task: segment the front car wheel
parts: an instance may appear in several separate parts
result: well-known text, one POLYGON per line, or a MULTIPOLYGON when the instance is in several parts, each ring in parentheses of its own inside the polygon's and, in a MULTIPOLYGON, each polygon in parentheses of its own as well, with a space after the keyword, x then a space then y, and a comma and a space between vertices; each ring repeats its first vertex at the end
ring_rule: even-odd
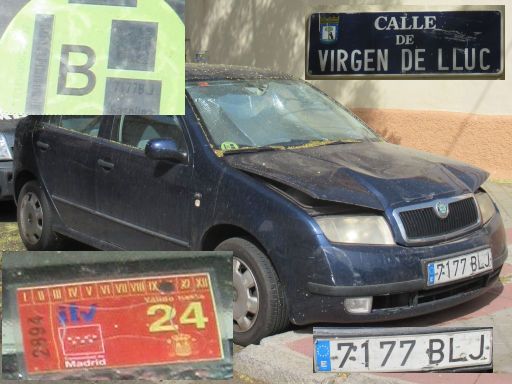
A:
POLYGON ((19 215, 20 233, 23 239, 31 245, 35 245, 40 241, 43 230, 43 211, 41 203, 37 195, 31 191, 27 191, 21 198, 19 202, 19 215))
POLYGON ((233 323, 234 331, 239 333, 249 331, 256 322, 259 310, 259 297, 258 286, 255 278, 252 272, 243 261, 235 257, 233 259, 233 288, 234 292, 233 305, 233 323))
POLYGON ((233 316, 234 342, 242 346, 257 343, 263 338, 283 330, 288 326, 289 320, 285 294, 281 283, 268 257, 252 242, 243 238, 233 238, 224 241, 215 249, 219 251, 233 251, 233 288, 234 292, 233 303, 233 316))

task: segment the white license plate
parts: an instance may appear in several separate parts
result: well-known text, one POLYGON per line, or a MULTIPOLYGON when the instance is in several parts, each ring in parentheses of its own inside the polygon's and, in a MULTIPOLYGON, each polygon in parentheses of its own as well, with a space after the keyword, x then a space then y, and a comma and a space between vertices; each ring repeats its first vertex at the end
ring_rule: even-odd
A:
POLYGON ((424 334, 417 334, 338 338, 315 338, 315 372, 375 372, 426 371, 479 366, 489 366, 492 362, 492 328, 465 331, 443 332, 424 334))
POLYGON ((483 249, 485 250, 478 251, 468 254, 449 258, 433 262, 427 263, 427 282, 428 286, 431 286, 457 280, 476 275, 493 269, 492 260, 492 253, 490 249, 483 249))

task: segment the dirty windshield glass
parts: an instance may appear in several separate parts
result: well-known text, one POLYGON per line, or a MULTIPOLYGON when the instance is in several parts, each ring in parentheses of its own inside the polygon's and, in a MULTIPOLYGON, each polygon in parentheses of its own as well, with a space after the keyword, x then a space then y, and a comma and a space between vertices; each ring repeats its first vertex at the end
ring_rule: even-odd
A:
POLYGON ((199 112, 214 146, 224 150, 252 147, 282 146, 286 147, 337 142, 346 142, 376 140, 377 136, 342 107, 307 84, 291 80, 250 80, 246 81, 222 81, 193 83, 187 86, 187 90, 199 112))

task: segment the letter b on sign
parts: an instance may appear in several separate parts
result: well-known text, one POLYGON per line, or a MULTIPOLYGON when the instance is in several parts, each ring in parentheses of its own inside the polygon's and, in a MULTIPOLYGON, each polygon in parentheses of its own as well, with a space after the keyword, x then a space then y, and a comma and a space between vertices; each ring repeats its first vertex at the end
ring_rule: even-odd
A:
POLYGON ((58 88, 57 93, 61 95, 70 95, 81 96, 89 94, 94 88, 96 84, 96 77, 91 70, 96 61, 96 57, 93 49, 87 46, 75 45, 62 45, 61 62, 59 71, 58 88), (82 87, 66 87, 68 76, 71 73, 80 74, 86 78, 86 84, 82 87), (74 65, 70 64, 70 53, 80 53, 81 55, 86 57, 86 62, 82 65, 74 65))

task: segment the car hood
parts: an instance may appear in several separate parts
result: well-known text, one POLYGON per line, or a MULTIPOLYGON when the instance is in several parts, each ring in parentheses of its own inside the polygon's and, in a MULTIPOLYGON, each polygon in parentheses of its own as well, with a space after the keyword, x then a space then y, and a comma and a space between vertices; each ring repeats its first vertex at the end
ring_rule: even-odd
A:
POLYGON ((233 167, 292 187, 316 199, 343 203, 381 210, 442 197, 449 197, 473 192, 490 176, 487 172, 463 163, 439 156, 383 142, 365 142, 298 149, 292 149, 253 153, 244 153, 225 156, 225 161, 233 167))

